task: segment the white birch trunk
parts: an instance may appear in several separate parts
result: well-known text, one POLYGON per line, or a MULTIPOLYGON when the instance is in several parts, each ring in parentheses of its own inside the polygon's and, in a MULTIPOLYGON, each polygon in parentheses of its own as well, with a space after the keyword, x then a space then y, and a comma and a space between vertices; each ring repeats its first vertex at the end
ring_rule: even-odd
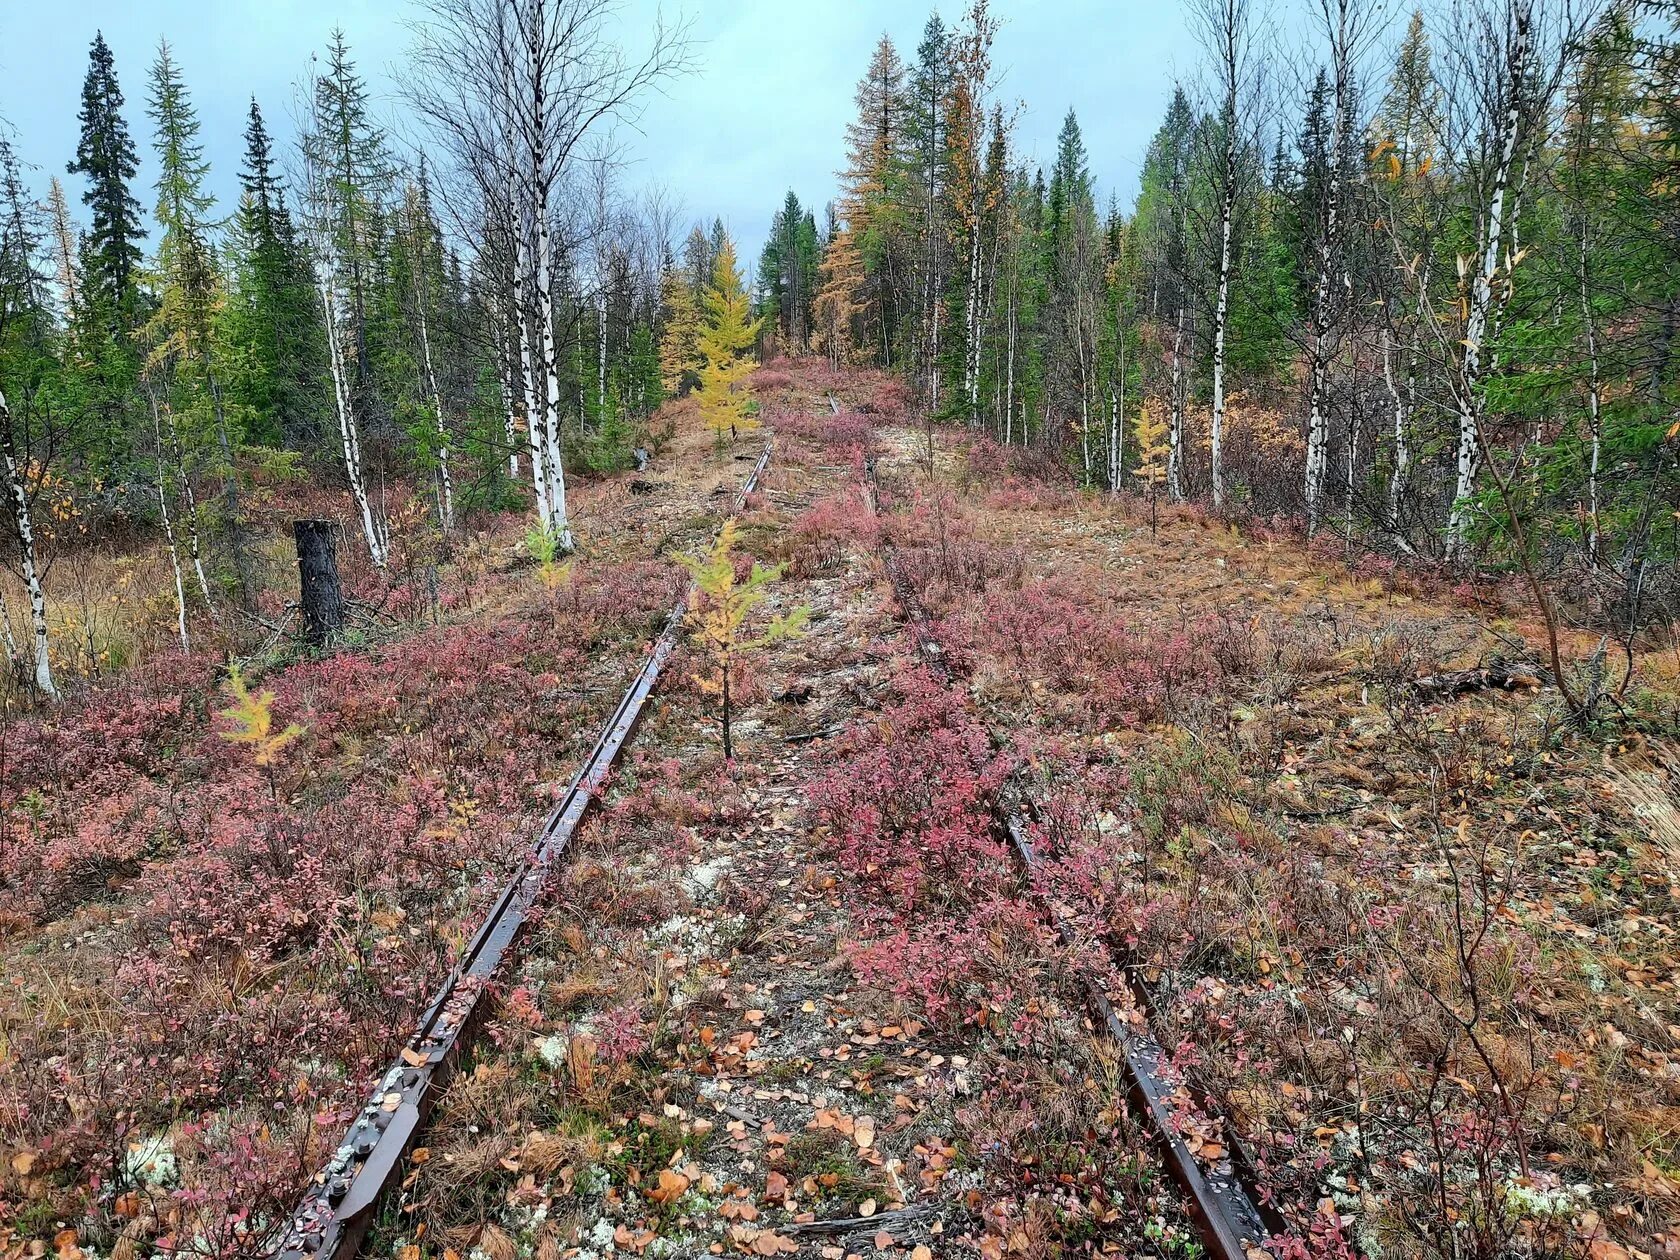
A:
POLYGON ((1118 385, 1110 386, 1110 463, 1109 480, 1111 496, 1119 496, 1124 465, 1124 432, 1121 401, 1124 393, 1126 376, 1125 359, 1125 339, 1124 330, 1117 311, 1116 324, 1116 341, 1118 362, 1117 373, 1118 385))
POLYGON ((529 254, 526 238, 526 225, 521 224, 513 284, 515 314, 517 319, 522 389, 527 421, 527 436, 533 486, 539 523, 546 532, 551 526, 547 465, 547 443, 545 437, 545 416, 536 392, 534 356, 530 331, 530 318, 526 308, 525 290, 529 271, 529 254))
MULTIPOLYGON (((1310 538, 1319 528, 1327 463, 1328 425, 1325 410, 1326 374, 1323 350, 1325 335, 1321 325, 1314 331, 1314 343, 1310 356, 1309 412, 1305 464, 1305 497, 1307 513, 1307 531, 1310 538)), ((1325 287, 1325 276, 1321 267, 1318 282, 1320 295, 1325 287)))
MULTIPOLYGON (((169 419, 169 437, 171 458, 181 483, 185 506, 183 515, 188 541, 188 553, 202 597, 213 619, 219 623, 220 618, 211 595, 202 559, 202 553, 196 521, 196 498, 187 475, 177 421, 172 412, 169 419)), ((158 405, 154 396, 151 403, 156 430, 158 405)), ((161 467, 162 451, 160 445, 159 455, 161 467)))
POLYGON ((544 403, 545 491, 548 499, 549 527, 554 534, 562 551, 569 552, 575 548, 567 513, 560 443, 560 386, 553 327, 553 306, 550 286, 551 251, 546 211, 543 207, 534 207, 540 211, 537 218, 536 277, 541 365, 546 384, 544 403))
POLYGON ((1525 86, 1531 13, 1530 0, 1512 0, 1512 43, 1505 86, 1507 106, 1477 267, 1470 298, 1456 396, 1460 419, 1455 492, 1445 531, 1446 559, 1461 562, 1467 549, 1470 521, 1470 500, 1474 494, 1480 466, 1480 389, 1482 384, 1483 348, 1494 306, 1494 285, 1499 269, 1499 254, 1505 232, 1505 203, 1521 125, 1521 95, 1525 86))
MULTIPOLYGON (((598 348, 597 355, 598 377, 598 406, 597 417, 598 423, 605 423, 607 416, 607 360, 608 356, 607 319, 607 295, 604 288, 597 294, 596 307, 598 330, 598 348)), ((582 428, 584 417, 580 409, 580 433, 582 428)))
POLYGON ((1344 535, 1351 545, 1354 522, 1354 505, 1358 450, 1361 432, 1359 408, 1355 406, 1350 411, 1348 434, 1348 445, 1346 455, 1344 513, 1344 535))
POLYGON ((178 615, 178 633, 183 653, 191 652, 183 575, 178 545, 169 509, 164 470, 163 440, 155 396, 150 399, 154 431, 154 442, 157 453, 155 486, 159 502, 161 523, 172 568, 178 615))
POLYGON ((1011 444, 1013 433, 1015 382, 1015 365, 1018 331, 1017 299, 1018 257, 1012 256, 1007 315, 1008 324, 1007 335, 1006 380, 1004 418, 1004 445, 1011 444))
POLYGON ((1391 332, 1385 328, 1383 334, 1383 370, 1385 384, 1391 399, 1394 429, 1394 460, 1388 487, 1388 524, 1391 531, 1398 534, 1405 486, 1409 472, 1410 460, 1408 433, 1410 414, 1406 398, 1397 386, 1392 363, 1393 349, 1391 332))
POLYGON ((966 333, 965 366, 965 397, 969 407, 971 424, 978 415, 978 396, 981 341, 980 322, 982 287, 982 250, 980 222, 977 215, 970 229, 968 302, 965 321, 966 333))
POLYGON ((334 288, 328 266, 321 262, 317 267, 317 286, 322 306, 329 351, 328 355, 341 441, 341 452, 353 498, 357 507, 372 562, 378 569, 386 568, 388 549, 385 535, 376 518, 366 486, 362 467, 358 428, 345 371, 334 288))
POLYGON ((438 461, 437 470, 441 524, 445 532, 453 531, 455 525, 453 485, 449 462, 450 448, 441 395, 433 365, 423 293, 416 270, 416 311, 422 351, 422 363, 428 390, 432 397, 435 427, 438 444, 438 461))
MULTIPOLYGON (((1345 165, 1343 151, 1349 72, 1348 3, 1336 3, 1336 26, 1330 33, 1334 74, 1331 129, 1322 236, 1318 243, 1312 318, 1309 417, 1305 478, 1305 490, 1309 537, 1317 532, 1323 513, 1328 460, 1330 372, 1339 344, 1339 321, 1345 309, 1332 301, 1332 270, 1342 258, 1340 236, 1341 179, 1345 165)), ((1349 452, 1348 518, 1351 522, 1351 486, 1353 454, 1349 452)), ((1343 297, 1351 297, 1351 277, 1343 270, 1343 297)))
POLYGON ((1119 405, 1116 393, 1111 386, 1109 394, 1108 471, 1109 490, 1111 497, 1117 497, 1120 489, 1120 470, 1122 461, 1121 440, 1121 431, 1119 421, 1119 405))
POLYGON ((4 395, 0 391, 0 455, 4 462, 13 523, 20 550, 22 576, 30 607, 30 617, 34 643, 34 683, 38 692, 47 697, 57 697, 52 675, 44 595, 36 551, 36 543, 24 474, 13 431, 10 410, 4 395))
POLYGON ((499 297, 493 293, 489 302, 492 325, 497 341, 496 368, 504 421, 504 430, 508 451, 508 473, 510 480, 517 481, 519 476, 518 431, 514 391, 508 359, 509 331, 499 297))
POLYGON ((1579 247, 1579 291, 1585 334, 1589 370, 1588 393, 1588 419, 1590 448, 1588 478, 1588 562, 1596 567, 1600 562, 1601 542, 1600 519, 1600 472, 1602 449, 1601 382, 1595 318, 1592 310, 1589 279, 1589 230, 1587 216, 1583 211, 1579 247))
POLYGON ((4 588, 0 588, 0 642, 6 654, 7 661, 15 664, 21 662, 22 655, 11 624, 9 608, 5 596, 4 588))
POLYGON ((1210 439, 1212 501, 1216 509, 1224 504, 1223 457, 1222 445, 1226 406, 1225 393, 1226 340, 1228 319, 1235 184, 1234 126, 1230 126, 1226 139, 1226 157, 1225 186, 1221 206, 1221 248, 1215 316, 1210 439))
POLYGON ((1180 503, 1184 498, 1182 465, 1183 457, 1185 413, 1185 378, 1183 348, 1185 337, 1186 306, 1180 294, 1176 317, 1174 337, 1171 356, 1171 401, 1168 442, 1167 486, 1169 498, 1180 503))

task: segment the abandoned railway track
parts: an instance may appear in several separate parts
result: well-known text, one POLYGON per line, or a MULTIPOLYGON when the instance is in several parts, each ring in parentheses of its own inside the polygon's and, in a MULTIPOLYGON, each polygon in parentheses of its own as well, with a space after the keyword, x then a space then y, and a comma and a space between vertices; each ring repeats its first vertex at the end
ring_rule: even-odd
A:
MULTIPOLYGON (((1144 1015, 1143 1023, 1127 1019, 1101 980, 1087 970, 1077 977, 1095 1021, 1119 1049, 1128 1096, 1150 1131, 1167 1172, 1187 1196, 1197 1228, 1210 1255, 1217 1260, 1246 1260, 1267 1238, 1282 1233, 1286 1225, 1260 1187, 1257 1172, 1226 1121, 1228 1155, 1211 1163, 1196 1158, 1175 1121, 1175 1098, 1181 1087, 1164 1046, 1147 1028, 1151 1001, 1145 985, 1132 969, 1123 967, 1132 1006, 1144 1015)), ((948 681, 952 675, 945 655, 885 533, 878 551, 902 619, 915 639, 917 657, 935 674, 948 681)), ((1019 791, 1015 801, 999 798, 994 804, 998 828, 1028 879, 1041 868, 1041 858, 1032 845, 1028 817, 1034 812, 1031 798, 1019 791)), ((1045 917, 1067 946, 1075 945, 1075 932, 1067 916, 1043 893, 1035 895, 1045 917)), ((878 518, 884 509, 883 484, 873 456, 863 466, 868 505, 878 518)), ((1216 1101, 1203 1095, 1197 1102, 1216 1107, 1216 1101)))
MULTIPOLYGON (((635 676, 525 856, 510 875, 478 929, 438 989, 393 1062, 380 1077, 326 1165, 316 1175, 271 1253, 278 1260, 346 1260, 355 1255, 387 1191, 399 1180, 403 1162, 480 1024, 497 974, 514 954, 539 904, 551 872, 566 853, 606 779, 632 736, 678 642, 689 593, 673 607, 635 676)), ((737 512, 757 487, 770 459, 772 446, 767 444, 733 502, 737 512)))

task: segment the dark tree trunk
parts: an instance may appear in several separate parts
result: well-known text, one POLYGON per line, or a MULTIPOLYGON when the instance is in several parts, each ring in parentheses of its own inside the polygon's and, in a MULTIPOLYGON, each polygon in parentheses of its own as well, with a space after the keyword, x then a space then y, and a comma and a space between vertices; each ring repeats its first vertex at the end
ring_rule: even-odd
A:
POLYGON ((336 558, 336 523, 328 520, 308 519, 294 521, 294 529, 300 577, 300 601, 304 639, 313 645, 324 645, 337 635, 344 622, 344 601, 336 558))

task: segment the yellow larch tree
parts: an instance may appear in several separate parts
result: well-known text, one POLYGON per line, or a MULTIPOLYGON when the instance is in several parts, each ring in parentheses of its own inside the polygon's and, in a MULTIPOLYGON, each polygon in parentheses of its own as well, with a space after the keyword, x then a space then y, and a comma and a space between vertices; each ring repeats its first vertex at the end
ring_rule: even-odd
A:
POLYGON ((853 329, 861 310, 858 299, 867 280, 863 257, 850 227, 842 225, 834 231, 826 248, 819 271, 820 287, 813 302, 816 346, 836 369, 854 359, 856 340, 853 329))
POLYGON ((699 351, 704 361, 698 373, 702 415, 721 448, 725 438, 757 427, 757 420, 750 412, 750 397, 740 388, 754 366, 748 355, 763 321, 751 318, 748 298, 737 265, 733 243, 725 235, 714 265, 712 284, 704 299, 706 321, 699 338, 699 351))
POLYGON ((1159 402, 1149 398, 1143 403, 1134 423, 1134 431, 1139 448, 1136 475, 1149 484, 1152 535, 1156 532, 1158 491, 1167 474, 1167 458, 1170 452, 1167 442, 1168 425, 1159 402))
POLYGON ((676 267, 666 267, 661 279, 661 302, 665 312, 665 330, 660 342, 659 359, 663 393, 669 399, 682 393, 684 382, 697 375, 702 365, 699 343, 702 328, 701 313, 688 277, 676 267))

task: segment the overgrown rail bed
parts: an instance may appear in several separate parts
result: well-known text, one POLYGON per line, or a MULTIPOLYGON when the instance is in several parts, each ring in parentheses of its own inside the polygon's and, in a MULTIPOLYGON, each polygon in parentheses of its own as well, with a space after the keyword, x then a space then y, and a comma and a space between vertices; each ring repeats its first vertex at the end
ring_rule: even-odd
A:
MULTIPOLYGON (((467 986, 477 1033, 445 1080, 428 1075, 459 1043, 417 1038, 347 1145, 353 1162, 317 1184, 331 1201, 291 1240, 297 1252, 486 1259, 730 1255, 1254 1255, 1258 1237, 1273 1260, 1424 1253, 1472 1230, 1482 1252, 1616 1259, 1667 1228, 1669 1178, 1651 1127, 1669 1123, 1673 880, 1635 834, 1654 758, 1629 731, 1607 744, 1550 725, 1544 678, 1437 699, 1411 683, 1472 668, 1526 629, 1418 574, 1357 570, 1252 523, 1223 520, 1083 496, 985 441, 927 443, 892 381, 805 364, 760 370, 755 383, 777 457, 737 512, 739 563, 785 564, 764 613, 810 608, 806 637, 754 649, 738 676, 735 762, 726 763, 694 648, 677 646, 641 735, 592 797, 600 808, 542 880, 549 893, 493 984, 467 986), (1255 1214, 1198 1210, 1196 1181, 1232 1176, 1255 1214), (869 499, 871 457, 890 492, 878 511, 869 499), (1162 1138, 1191 1187, 1167 1175, 1162 1138)), ((327 1152, 423 1002, 415 992, 385 1021, 386 1039, 301 1101, 272 1086, 291 1116, 320 1113, 314 1133, 286 1130, 288 1172, 265 1181, 222 1151, 272 1151, 207 1104, 178 1129, 157 1115, 118 1133, 124 1188, 99 1200, 131 1254, 178 1228, 203 1190, 291 1195, 327 1152)), ((606 719, 637 647, 678 593, 667 578, 638 638, 609 637, 589 728, 606 719)), ((728 497, 707 492, 620 546, 640 574, 649 537, 702 538, 728 497)), ((588 552, 575 575, 528 602, 497 595, 517 624, 592 590, 588 552)), ((414 976, 442 980, 444 959, 476 955, 457 907, 414 976)), ((681 456, 705 487, 734 486, 744 461, 695 446, 681 456)), ((319 727, 287 679, 276 670, 274 718, 319 727)), ((460 901, 482 914, 501 886, 484 864, 460 901)), ((260 1233, 230 1212, 218 1249, 250 1248, 260 1233)), ((296 1041, 314 1045, 332 994, 319 994, 296 1041)), ((72 1166, 39 1144, 38 1184, 72 1166)), ((286 972, 244 973, 247 1000, 286 972)), ((481 813, 435 844, 480 834, 481 813)), ((467 1023, 445 991, 431 1009, 467 1023)), ((66 915, 85 932, 98 900, 66 915)), ((281 778, 277 800, 308 796, 281 778)))
MULTIPOLYGON (((1179 1126, 1184 1101, 1204 1114, 1216 1104, 1205 1096, 1195 1096, 1148 1024, 1148 995, 1127 970, 1104 956, 1078 978, 1098 1026, 1119 1049, 1130 1101, 1152 1136, 1167 1170, 1188 1197, 1199 1233, 1209 1254, 1219 1260, 1244 1260, 1275 1237, 1286 1237, 1289 1226, 1258 1183, 1248 1152, 1217 1110, 1213 1111, 1227 1144, 1197 1144, 1212 1157, 1197 1159, 1179 1126)), ((1064 944, 1073 952, 1082 946, 1077 916, 1062 913, 1055 888, 1041 885, 1044 873, 1025 815, 1040 816, 1034 801, 1022 792, 1018 776, 1012 775, 991 802, 998 822, 1027 879, 1036 885, 1040 907, 1064 944)), ((927 616, 888 536, 880 537, 880 558, 900 612, 912 629, 921 660, 946 686, 953 682, 944 647, 929 629, 927 616)), ((864 489, 874 514, 890 511, 872 453, 864 461, 864 489)), ((991 742, 994 748, 1008 742, 993 732, 991 742)), ((830 409, 839 411, 831 395, 830 409)))
MULTIPOLYGON (((411 1152, 441 1090, 466 1049, 499 974, 508 966, 540 905, 544 891, 633 734, 680 640, 683 618, 691 597, 687 590, 671 611, 641 666, 538 835, 527 858, 520 862, 426 1009, 418 1027, 378 1082, 330 1161, 317 1177, 274 1253, 283 1260, 346 1260, 354 1255, 377 1207, 400 1178, 402 1160, 411 1152)), ((767 444, 735 499, 731 514, 737 513, 756 489, 772 454, 767 444)))
POLYGON ((91 1248, 142 1247, 188 1233, 202 1250, 249 1251, 278 1226, 396 1049, 394 1029, 412 1028, 552 803, 552 783, 577 765, 681 592, 681 572, 664 554, 707 537, 741 481, 743 465, 688 458, 680 440, 650 475, 654 494, 629 495, 623 478, 581 488, 573 505, 585 554, 568 572, 549 575, 529 561, 509 520, 455 547, 440 602, 321 658, 279 652, 245 667, 273 729, 303 728, 271 750, 224 739, 261 714, 228 719, 229 696, 212 660, 164 658, 0 732, 5 824, 0 843, 0 1142, 0 1247, 59 1237, 69 1228, 91 1248))

